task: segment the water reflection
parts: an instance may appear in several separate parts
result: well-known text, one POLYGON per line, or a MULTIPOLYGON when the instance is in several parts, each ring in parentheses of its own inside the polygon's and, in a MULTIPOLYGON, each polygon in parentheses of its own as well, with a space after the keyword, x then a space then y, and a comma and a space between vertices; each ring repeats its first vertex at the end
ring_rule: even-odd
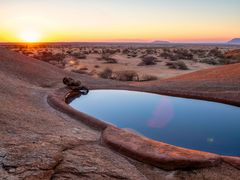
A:
POLYGON ((240 108, 233 106, 218 103, 189 99, 179 98, 146 93, 126 91, 110 90, 98 90, 94 91, 90 91, 88 95, 78 98, 69 104, 74 108, 100 119, 116 125, 121 128, 127 128, 135 132, 156 140, 183 147, 211 152, 220 154, 231 155, 240 155, 240 108))
POLYGON ((159 100, 159 102, 155 108, 152 114, 152 118, 148 120, 148 126, 151 128, 163 128, 168 125, 168 124, 171 120, 173 116, 173 108, 171 102, 168 97, 163 97, 163 98, 159 100))

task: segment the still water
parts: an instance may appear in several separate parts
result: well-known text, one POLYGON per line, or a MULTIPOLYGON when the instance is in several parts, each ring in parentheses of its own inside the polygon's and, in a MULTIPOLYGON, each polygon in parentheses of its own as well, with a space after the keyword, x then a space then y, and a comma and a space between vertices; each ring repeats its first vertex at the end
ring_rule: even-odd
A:
POLYGON ((240 156, 240 108, 224 104, 199 100, 173 97, 148 93, 120 90, 91 90, 88 95, 79 97, 69 104, 71 106, 80 111, 104 121, 115 125, 120 128, 124 128, 158 141, 187 148, 227 155, 235 155, 240 156))

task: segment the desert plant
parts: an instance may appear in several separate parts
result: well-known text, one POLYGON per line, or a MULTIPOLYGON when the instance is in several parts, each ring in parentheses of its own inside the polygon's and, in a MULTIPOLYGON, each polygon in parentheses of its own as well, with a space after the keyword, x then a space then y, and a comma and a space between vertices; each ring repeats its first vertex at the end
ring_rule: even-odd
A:
POLYGON ((218 60, 214 58, 206 58, 199 61, 202 63, 213 65, 217 65, 220 64, 219 60, 218 60))
POLYGON ((122 52, 123 54, 127 54, 131 51, 127 48, 125 49, 123 49, 122 52))
POLYGON ((137 73, 134 71, 130 70, 127 70, 123 71, 119 71, 114 73, 115 75, 114 74, 114 79, 121 81, 139 81, 139 77, 137 73))
POLYGON ((138 64, 139 66, 150 65, 155 65, 156 63, 157 58, 153 56, 145 56, 142 58, 142 62, 138 64))
POLYGON ((224 54, 224 58, 221 59, 221 62, 224 64, 228 64, 239 63, 240 61, 240 49, 234 49, 236 50, 231 50, 227 52, 224 54))
POLYGON ((176 59, 180 59, 191 60, 193 59, 193 54, 186 49, 175 49, 173 52, 175 53, 176 59))
POLYGON ((87 71, 79 69, 74 69, 70 71, 80 74, 87 74, 87 71))
POLYGON ((175 62, 167 62, 166 64, 169 68, 173 69, 188 70, 189 69, 186 64, 182 61, 177 61, 175 62))
POLYGON ((156 77, 156 76, 144 74, 141 78, 140 81, 151 81, 159 79, 156 77))
POLYGON ((113 58, 109 58, 105 60, 106 62, 104 63, 111 64, 117 64, 119 62, 115 59, 113 58))
POLYGON ((224 58, 224 53, 223 55, 222 51, 220 51, 218 47, 214 47, 216 48, 212 49, 209 51, 207 56, 210 57, 210 56, 220 58, 224 58))
POLYGON ((87 57, 85 54, 81 53, 73 53, 72 56, 78 59, 86 59, 87 57))
POLYGON ((58 61, 58 62, 62 61, 65 57, 66 56, 60 53, 54 54, 52 52, 44 51, 38 54, 39 55, 34 55, 33 57, 40 60, 48 62, 53 61, 58 61))
POLYGON ((100 56, 99 60, 105 60, 106 62, 104 63, 114 64, 118 63, 118 61, 110 56, 112 55, 108 53, 103 53, 101 57, 100 56))
POLYGON ((113 71, 112 73, 112 70, 109 68, 104 69, 101 73, 100 71, 99 75, 100 77, 106 79, 111 79, 113 71))

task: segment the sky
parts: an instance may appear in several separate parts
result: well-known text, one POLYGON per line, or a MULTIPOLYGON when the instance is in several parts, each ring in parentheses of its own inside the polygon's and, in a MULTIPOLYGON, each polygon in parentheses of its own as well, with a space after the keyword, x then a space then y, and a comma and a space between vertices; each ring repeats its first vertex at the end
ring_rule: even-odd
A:
POLYGON ((143 42, 147 41, 164 40, 174 42, 218 42, 227 41, 236 37, 240 37, 240 0, 40 0, 0 0, 0 42, 13 42, 30 41, 53 42, 66 42, 83 41, 100 42, 115 41, 119 42, 126 41, 138 41, 143 42))

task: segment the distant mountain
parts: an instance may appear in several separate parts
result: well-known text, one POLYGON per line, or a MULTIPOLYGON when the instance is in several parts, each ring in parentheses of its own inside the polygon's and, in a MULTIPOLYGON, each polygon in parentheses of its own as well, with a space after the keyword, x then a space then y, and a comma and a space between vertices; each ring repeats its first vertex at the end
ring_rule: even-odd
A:
POLYGON ((240 44, 240 38, 235 38, 233 39, 227 43, 231 44, 240 44))
POLYGON ((151 43, 155 44, 170 44, 172 42, 166 41, 155 41, 151 43))

